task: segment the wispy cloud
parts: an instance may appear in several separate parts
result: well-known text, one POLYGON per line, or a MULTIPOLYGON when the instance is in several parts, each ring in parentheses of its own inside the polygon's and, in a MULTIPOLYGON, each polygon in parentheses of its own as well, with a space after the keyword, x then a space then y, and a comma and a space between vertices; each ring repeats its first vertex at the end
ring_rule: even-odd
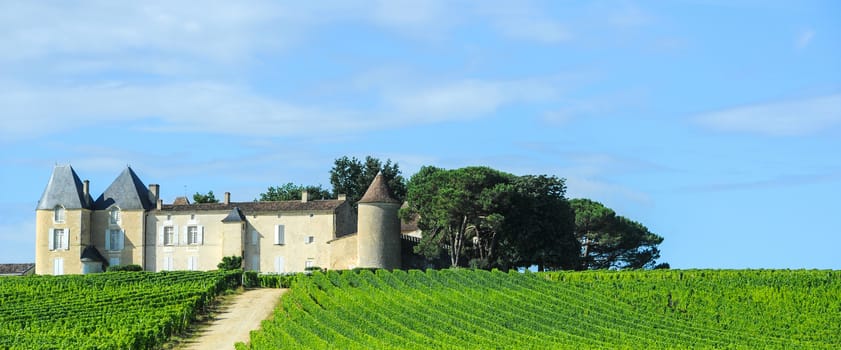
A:
POLYGON ((744 106, 703 114, 693 118, 694 122, 707 129, 729 132, 741 132, 772 136, 797 136, 813 134, 841 125, 841 94, 834 94, 825 96, 786 101, 744 106))

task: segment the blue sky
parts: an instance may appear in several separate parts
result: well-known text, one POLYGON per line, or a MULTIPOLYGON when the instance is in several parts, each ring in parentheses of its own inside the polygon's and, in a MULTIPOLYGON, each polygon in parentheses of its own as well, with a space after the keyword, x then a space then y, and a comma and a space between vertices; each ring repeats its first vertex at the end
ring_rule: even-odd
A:
POLYGON ((450 168, 481 164, 517 174, 549 174, 567 178, 569 196, 596 199, 664 236, 661 260, 677 268, 841 268, 841 78, 841 3, 834 1, 615 1, 593 2, 537 1, 428 1, 228 2, 1 2, 0 10, 0 139, 4 196, 0 200, 0 262, 34 262, 34 209, 55 164, 71 164, 97 197, 128 164, 147 183, 159 183, 164 201, 195 192, 232 192, 233 201, 250 201, 268 187, 288 182, 329 185, 328 173, 335 157, 372 155, 397 161, 407 178, 424 165, 450 168))

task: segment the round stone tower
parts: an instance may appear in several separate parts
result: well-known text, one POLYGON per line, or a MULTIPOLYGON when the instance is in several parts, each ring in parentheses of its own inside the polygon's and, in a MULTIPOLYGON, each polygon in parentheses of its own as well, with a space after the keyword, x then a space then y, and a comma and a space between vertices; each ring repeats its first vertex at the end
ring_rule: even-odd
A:
POLYGON ((358 234, 357 239, 358 267, 393 269, 401 267, 401 254, 400 221, 398 215, 400 203, 392 197, 386 181, 382 173, 378 173, 366 192, 358 203, 358 234))

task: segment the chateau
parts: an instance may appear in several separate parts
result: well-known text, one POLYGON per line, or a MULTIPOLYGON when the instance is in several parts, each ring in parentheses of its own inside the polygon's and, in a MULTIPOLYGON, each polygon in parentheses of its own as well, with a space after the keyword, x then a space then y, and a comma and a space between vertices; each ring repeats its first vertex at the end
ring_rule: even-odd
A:
POLYGON ((243 256, 244 269, 270 273, 297 272, 313 266, 338 270, 365 267, 393 269, 401 267, 401 224, 397 214, 400 203, 391 197, 385 179, 379 173, 358 203, 358 215, 343 194, 332 200, 311 200, 305 191, 300 200, 272 202, 230 202, 230 193, 225 193, 222 203, 191 203, 182 197, 167 205, 159 198, 160 186, 156 184, 145 185, 130 167, 126 168, 95 201, 90 193, 88 180, 82 181, 70 165, 56 165, 36 210, 36 274, 81 274, 99 272, 112 265, 138 264, 148 271, 181 270, 214 270, 224 256, 243 256))

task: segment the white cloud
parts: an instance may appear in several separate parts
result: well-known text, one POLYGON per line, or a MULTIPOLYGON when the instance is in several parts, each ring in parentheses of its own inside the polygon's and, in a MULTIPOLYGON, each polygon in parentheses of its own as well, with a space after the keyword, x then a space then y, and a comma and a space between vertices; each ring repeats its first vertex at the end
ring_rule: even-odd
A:
POLYGON ((506 81, 484 80, 458 80, 410 86, 405 83, 378 82, 371 107, 338 106, 331 107, 291 103, 279 98, 264 96, 245 87, 213 82, 197 82, 162 84, 103 83, 92 85, 43 87, 0 82, 0 107, 8 117, 0 120, 0 136, 7 141, 88 127, 120 123, 147 130, 163 132, 207 132, 232 135, 275 136, 294 135, 313 130, 313 126, 322 133, 334 134, 480 117, 496 112, 502 106, 529 101, 552 99, 558 94, 549 82, 537 79, 506 81))
POLYGON ((813 30, 809 29, 801 31, 797 38, 795 42, 795 47, 800 50, 805 49, 812 41, 816 33, 813 30))
POLYGON ((752 105, 733 108, 701 115, 694 118, 696 123, 706 128, 719 131, 752 133, 773 136, 796 136, 812 134, 841 125, 841 94, 787 101, 752 105))
POLYGON ((456 118, 461 119, 492 113, 505 105, 526 101, 545 100, 555 98, 558 92, 546 81, 534 80, 496 81, 467 79, 449 82, 433 86, 413 89, 386 96, 386 102, 402 115, 407 115, 427 121, 433 121, 456 118))

